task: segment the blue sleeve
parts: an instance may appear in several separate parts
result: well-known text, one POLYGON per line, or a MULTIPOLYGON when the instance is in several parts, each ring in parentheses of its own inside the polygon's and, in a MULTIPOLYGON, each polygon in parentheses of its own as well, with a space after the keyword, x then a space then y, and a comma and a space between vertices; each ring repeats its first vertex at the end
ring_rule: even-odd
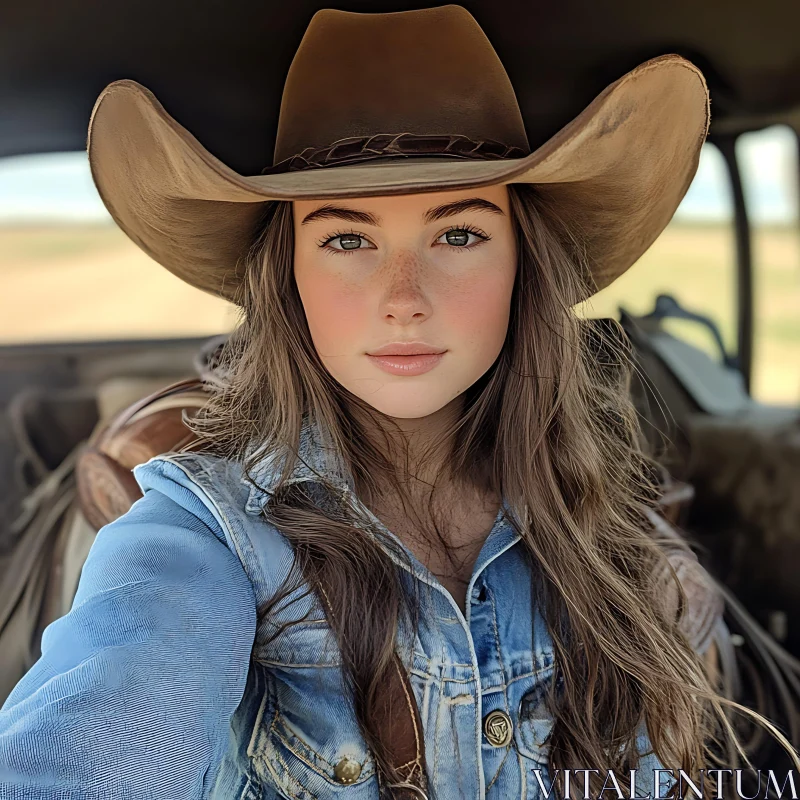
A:
MULTIPOLYGON (((649 737, 645 734, 637 737, 637 745, 640 755, 639 763, 635 769, 633 788, 634 792, 633 798, 651 798, 651 800, 660 800, 666 797, 672 786, 677 782, 675 765, 666 766, 662 764, 653 751, 649 737)), ((626 796, 630 788, 630 781, 627 774, 623 774, 621 783, 626 796)))
POLYGON ((41 657, 13 689, 0 711, 0 797, 9 800, 129 800, 174 800, 206 797, 227 746, 230 719, 244 692, 255 631, 255 600, 252 587, 237 556, 226 546, 219 523, 192 490, 170 479, 163 464, 147 474, 151 484, 127 514, 100 529, 84 566, 72 609, 44 630, 41 657))

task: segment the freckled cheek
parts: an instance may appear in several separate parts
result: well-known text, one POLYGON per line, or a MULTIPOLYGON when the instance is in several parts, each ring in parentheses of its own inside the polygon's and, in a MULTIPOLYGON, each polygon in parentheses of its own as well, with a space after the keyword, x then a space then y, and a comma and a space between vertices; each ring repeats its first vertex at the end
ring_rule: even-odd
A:
POLYGON ((367 303, 362 294, 344 285, 342 281, 332 276, 315 275, 313 281, 306 282, 298 275, 298 286, 314 344, 321 356, 337 354, 348 354, 369 346, 364 340, 364 322, 367 318, 367 303))
POLYGON ((496 354, 505 338, 507 332, 510 306, 511 285, 507 282, 493 278, 470 283, 470 285, 443 298, 454 347, 467 347, 475 351, 496 354))

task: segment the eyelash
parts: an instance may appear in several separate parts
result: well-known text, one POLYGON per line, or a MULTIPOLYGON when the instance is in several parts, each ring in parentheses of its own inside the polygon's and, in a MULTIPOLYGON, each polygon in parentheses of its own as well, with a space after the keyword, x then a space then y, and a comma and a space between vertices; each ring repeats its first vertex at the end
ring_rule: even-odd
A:
MULTIPOLYGON (((476 246, 493 238, 483 231, 469 224, 463 225, 455 225, 449 228, 437 237, 438 239, 452 231, 463 231, 475 235, 481 240, 470 245, 456 246, 444 244, 452 250, 461 251, 470 250, 476 246)), ((355 248, 348 250, 340 250, 327 247, 328 243, 340 236, 349 235, 358 236, 369 241, 368 237, 353 230, 339 231, 335 233, 317 241, 317 245, 326 252, 338 255, 349 255, 353 253, 366 248, 355 248)))

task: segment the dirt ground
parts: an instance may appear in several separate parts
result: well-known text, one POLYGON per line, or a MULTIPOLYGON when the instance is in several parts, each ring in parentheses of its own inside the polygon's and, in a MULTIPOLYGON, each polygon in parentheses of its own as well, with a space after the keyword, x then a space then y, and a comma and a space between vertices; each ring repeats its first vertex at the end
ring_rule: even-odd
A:
MULTIPOLYGON (((239 322, 233 305, 187 286, 143 253, 123 233, 113 226, 79 227, 0 229, 0 273, 4 279, 0 300, 0 344, 128 338, 149 338, 210 335, 231 329, 239 322)), ((672 224, 630 271, 578 311, 594 316, 616 316, 620 304, 636 314, 648 312, 657 293, 671 293, 690 309, 709 315, 719 323, 727 347, 732 350, 735 342, 734 240, 729 227, 692 227, 672 224)), ((753 238, 756 269, 756 335, 754 395, 765 402, 800 403, 800 233, 793 229, 759 229, 753 238)), ((712 351, 708 337, 690 323, 669 324, 671 330, 712 351)))

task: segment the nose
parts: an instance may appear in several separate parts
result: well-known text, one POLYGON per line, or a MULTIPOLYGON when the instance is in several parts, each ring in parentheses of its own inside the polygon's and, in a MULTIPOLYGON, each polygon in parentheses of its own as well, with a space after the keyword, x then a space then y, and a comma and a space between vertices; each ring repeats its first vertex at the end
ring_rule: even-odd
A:
POLYGON ((384 287, 381 305, 381 313, 387 322, 403 325, 422 322, 429 317, 432 311, 431 303, 423 284, 426 270, 425 265, 418 255, 407 251, 397 254, 387 261, 384 269, 380 271, 379 277, 384 287))

